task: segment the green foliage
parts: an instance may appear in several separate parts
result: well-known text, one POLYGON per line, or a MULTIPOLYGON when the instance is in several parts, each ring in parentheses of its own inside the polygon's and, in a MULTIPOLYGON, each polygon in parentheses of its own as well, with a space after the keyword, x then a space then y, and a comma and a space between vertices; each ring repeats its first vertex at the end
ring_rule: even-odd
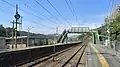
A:
MULTIPOLYGON (((111 39, 114 40, 118 39, 118 37, 120 34, 120 6, 117 7, 119 8, 117 8, 115 13, 116 13, 118 14, 113 14, 114 18, 115 19, 111 19, 107 18, 109 17, 105 18, 105 22, 109 22, 106 20, 112 20, 112 24, 111 22, 109 26, 111 37, 111 39)), ((107 27, 107 26, 106 25, 106 27, 107 27)))
MULTIPOLYGON (((0 25, 0 36, 7 37, 11 37, 12 35, 12 28, 8 27, 9 28, 4 28, 3 25, 0 25)), ((17 35, 20 36, 19 30, 18 32, 17 30, 17 35)), ((14 35, 15 37, 15 34, 14 35)))
POLYGON ((115 18, 114 22, 120 22, 120 15, 119 15, 115 18))
POLYGON ((2 26, 4 25, 0 25, 0 36, 6 36, 5 33, 6 32, 4 27, 2 26))
POLYGON ((120 23, 118 22, 114 23, 111 23, 110 25, 110 29, 111 33, 114 33, 118 31, 119 33, 120 27, 120 23))
MULTIPOLYGON (((109 28, 110 29, 110 35, 111 35, 111 38, 112 40, 116 40, 119 39, 118 36, 120 36, 120 6, 118 6, 118 9, 116 9, 116 13, 115 14, 113 14, 114 18, 111 18, 109 19, 109 17, 105 18, 105 21, 107 23, 109 22, 110 23, 109 28), (110 23, 109 21, 112 21, 112 23, 110 23), (118 13, 116 14, 116 13, 118 13)), ((98 29, 98 33, 102 35, 108 36, 108 32, 107 33, 108 25, 107 24, 103 26, 105 26, 98 29)), ((99 38, 102 39, 102 38, 99 38)))
POLYGON ((110 26, 111 37, 115 39, 117 39, 117 37, 120 33, 120 22, 113 22, 115 23, 111 23, 110 26))

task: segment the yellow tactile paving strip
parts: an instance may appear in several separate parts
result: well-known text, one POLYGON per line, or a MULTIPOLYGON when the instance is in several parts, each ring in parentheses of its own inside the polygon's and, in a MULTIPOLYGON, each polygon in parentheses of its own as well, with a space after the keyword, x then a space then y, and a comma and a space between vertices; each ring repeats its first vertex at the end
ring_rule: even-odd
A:
POLYGON ((101 54, 100 53, 92 44, 91 46, 97 54, 98 57, 102 66, 103 67, 110 67, 108 63, 105 59, 103 55, 101 54))

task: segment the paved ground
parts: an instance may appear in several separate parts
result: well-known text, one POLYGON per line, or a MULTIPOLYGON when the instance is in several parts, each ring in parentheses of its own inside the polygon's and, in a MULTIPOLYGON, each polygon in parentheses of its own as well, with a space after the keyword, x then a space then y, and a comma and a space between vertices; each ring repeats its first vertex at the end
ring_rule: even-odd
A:
POLYGON ((98 58, 96 53, 95 52, 91 47, 89 44, 87 55, 88 55, 88 65, 86 66, 91 67, 101 67, 101 64, 98 58))
POLYGON ((89 46, 87 54, 88 58, 88 65, 86 66, 91 67, 120 67, 120 61, 119 57, 120 58, 118 53, 117 57, 115 54, 116 54, 114 50, 107 48, 103 48, 98 44, 95 45, 91 43, 89 43, 89 46))

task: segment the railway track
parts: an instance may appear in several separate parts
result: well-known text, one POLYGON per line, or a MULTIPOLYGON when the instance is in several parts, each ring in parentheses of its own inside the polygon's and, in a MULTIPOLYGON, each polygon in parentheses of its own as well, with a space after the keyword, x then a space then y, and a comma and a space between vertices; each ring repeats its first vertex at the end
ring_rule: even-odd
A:
POLYGON ((78 67, 79 64, 84 53, 86 46, 87 45, 84 45, 81 47, 69 58, 61 67, 78 67))
POLYGON ((48 57, 42 58, 44 59, 36 60, 33 62, 22 65, 18 66, 21 67, 78 67, 79 63, 80 62, 83 55, 85 51, 86 45, 82 45, 80 44, 76 46, 73 46, 60 52, 54 54, 48 57))
POLYGON ((86 46, 87 45, 79 45, 73 48, 72 46, 72 49, 71 49, 60 54, 56 56, 54 56, 54 61, 53 58, 50 58, 47 60, 38 64, 30 66, 28 67, 70 67, 74 66, 78 67, 80 61, 84 53, 86 46), (71 57, 71 55, 72 55, 72 56, 71 57), (77 61, 76 62, 76 60, 77 60, 77 61))
POLYGON ((44 62, 54 57, 55 56, 57 56, 66 52, 77 46, 77 45, 70 47, 66 49, 56 53, 46 57, 38 59, 39 60, 35 60, 32 62, 20 65, 16 65, 19 67, 31 67, 35 66, 40 63, 44 62))

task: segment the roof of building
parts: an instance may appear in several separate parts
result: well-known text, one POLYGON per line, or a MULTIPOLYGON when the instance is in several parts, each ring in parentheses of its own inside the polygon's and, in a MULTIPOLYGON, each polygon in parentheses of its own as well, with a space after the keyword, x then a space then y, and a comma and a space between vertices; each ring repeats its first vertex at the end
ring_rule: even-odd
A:
MULTIPOLYGON (((29 38, 37 38, 35 39, 39 38, 43 38, 42 39, 46 37, 44 36, 29 36, 29 38)), ((28 36, 17 36, 17 39, 28 38, 28 36)), ((8 37, 5 39, 12 39, 12 37, 8 37)), ((15 40, 15 37, 14 38, 15 40)))

